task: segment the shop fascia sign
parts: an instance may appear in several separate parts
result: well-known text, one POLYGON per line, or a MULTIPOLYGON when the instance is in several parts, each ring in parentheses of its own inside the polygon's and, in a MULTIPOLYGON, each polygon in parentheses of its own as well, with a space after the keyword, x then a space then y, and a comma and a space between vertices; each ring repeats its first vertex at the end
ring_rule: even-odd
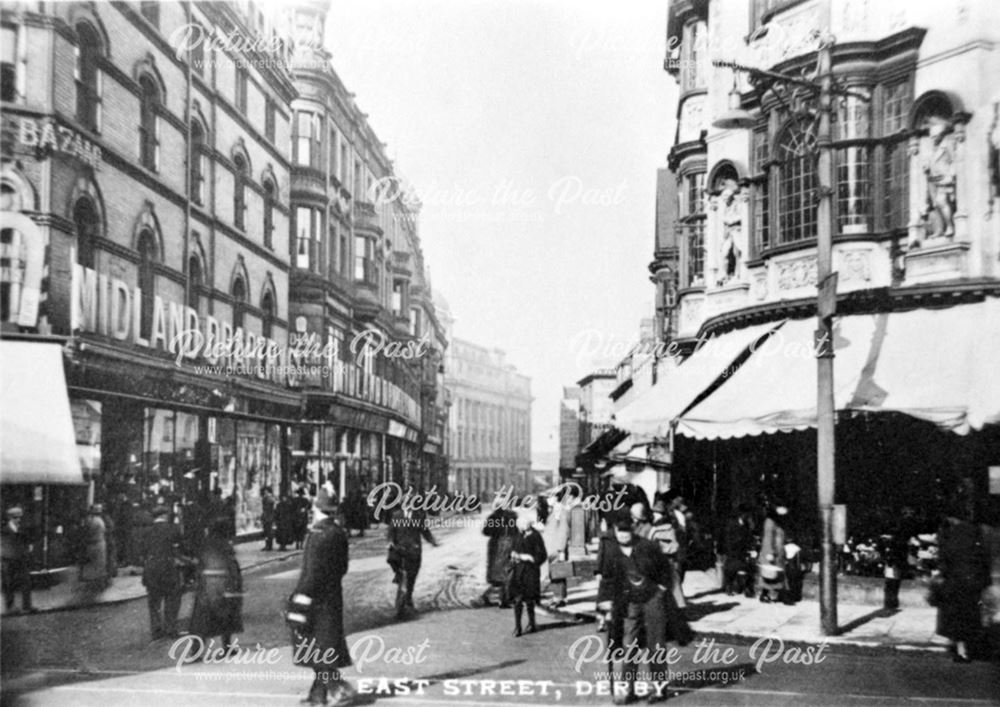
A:
POLYGON ((75 264, 73 270, 71 324, 73 331, 84 331, 172 354, 178 366, 184 361, 202 358, 212 365, 220 363, 233 367, 233 373, 244 373, 279 382, 279 371, 286 369, 285 350, 271 339, 258 336, 239 328, 234 331, 231 325, 208 315, 201 317, 192 307, 173 302, 166 302, 158 295, 154 296, 152 318, 149 338, 143 337, 140 331, 142 292, 140 287, 131 287, 122 280, 75 264))
POLYGON ((33 148, 41 154, 59 153, 70 156, 98 169, 103 158, 101 148, 73 128, 60 124, 53 117, 37 118, 19 116, 11 118, 17 125, 17 142, 24 147, 33 148))

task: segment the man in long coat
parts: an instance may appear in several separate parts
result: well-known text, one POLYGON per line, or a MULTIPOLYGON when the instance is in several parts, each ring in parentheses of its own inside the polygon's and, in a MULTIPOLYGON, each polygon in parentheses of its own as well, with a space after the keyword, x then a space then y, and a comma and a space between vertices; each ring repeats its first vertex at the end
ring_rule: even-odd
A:
POLYGON ((22 530, 23 509, 19 506, 12 506, 5 511, 5 522, 0 535, 0 554, 2 554, 2 582, 7 612, 13 609, 16 594, 20 592, 22 596, 22 610, 26 612, 35 612, 32 602, 31 592, 30 557, 31 545, 26 533, 22 530))
POLYGON ((332 695, 334 707, 351 704, 356 690, 342 677, 339 669, 352 664, 344 630, 342 580, 348 569, 348 538, 337 517, 339 513, 338 499, 330 486, 320 487, 315 503, 317 520, 307 538, 304 549, 301 574, 293 598, 308 607, 309 625, 293 637, 293 659, 295 664, 314 669, 314 682, 304 703, 320 705, 327 704, 327 697, 332 695))
POLYGON ((199 564, 197 591, 190 626, 190 632, 201 637, 206 644, 210 637, 219 636, 223 642, 222 650, 228 650, 232 643, 233 634, 243 631, 242 614, 242 595, 243 589, 241 572, 232 544, 228 538, 228 522, 224 519, 216 519, 213 524, 198 556, 199 564))
POLYGON ((629 520, 620 517, 614 527, 615 544, 608 548, 598 593, 598 605, 611 606, 611 620, 608 627, 609 648, 612 658, 612 672, 629 685, 627 694, 614 694, 615 704, 623 704, 635 698, 634 685, 640 666, 632 658, 638 652, 654 661, 640 667, 644 671, 664 672, 666 666, 662 652, 666 639, 666 626, 667 594, 671 584, 670 568, 663 560, 658 545, 654 542, 636 535, 629 520))
POLYGON ((398 559, 398 566, 395 570, 394 581, 400 585, 397 593, 396 610, 398 619, 405 618, 406 608, 415 609, 412 597, 416 579, 422 562, 422 540, 426 540, 436 547, 437 543, 430 530, 426 514, 421 509, 414 510, 407 506, 400 511, 393 513, 389 521, 388 536, 390 555, 395 555, 398 559))
POLYGON ((180 550, 182 535, 179 527, 169 521, 169 510, 163 506, 157 506, 153 512, 154 520, 140 538, 140 556, 143 566, 142 584, 146 586, 152 638, 156 640, 160 638, 177 636, 177 620, 181 601, 182 589, 178 564, 181 558, 180 550))
POLYGON ((266 552, 273 550, 274 532, 276 501, 273 493, 270 487, 263 487, 261 500, 262 508, 261 521, 264 539, 265 543, 263 548, 266 552))

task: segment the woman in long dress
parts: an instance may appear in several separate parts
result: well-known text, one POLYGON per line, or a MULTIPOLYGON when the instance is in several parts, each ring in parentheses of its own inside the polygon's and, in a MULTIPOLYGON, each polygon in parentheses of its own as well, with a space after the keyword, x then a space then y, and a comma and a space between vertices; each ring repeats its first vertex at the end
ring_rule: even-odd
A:
POLYGON ((221 636, 223 651, 232 644, 233 634, 243 632, 242 613, 242 582, 241 573, 232 543, 228 539, 228 522, 224 519, 216 519, 212 524, 199 556, 199 569, 194 607, 189 629, 192 634, 200 636, 207 646, 209 637, 221 636))
POLYGON ((90 510, 82 525, 83 545, 80 572, 80 581, 94 586, 104 587, 108 584, 106 527, 102 518, 103 508, 102 504, 95 504, 90 510))
POLYGON ((964 518, 960 509, 954 509, 949 513, 938 535, 939 555, 939 568, 944 581, 938 611, 937 632, 953 641, 954 658, 955 662, 970 662, 969 645, 975 644, 982 635, 982 629, 979 605, 981 593, 991 582, 990 566, 981 529, 964 518))
POLYGON ((777 504, 768 514, 763 526, 760 551, 758 559, 758 570, 760 598, 762 602, 780 601, 785 584, 785 576, 786 555, 785 551, 786 537, 785 523, 787 516, 787 507, 777 504))

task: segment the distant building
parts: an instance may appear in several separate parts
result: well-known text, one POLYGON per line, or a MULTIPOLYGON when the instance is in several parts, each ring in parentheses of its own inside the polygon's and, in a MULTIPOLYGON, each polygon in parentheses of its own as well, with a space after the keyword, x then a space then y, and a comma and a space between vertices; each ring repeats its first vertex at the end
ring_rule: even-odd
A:
POLYGON ((445 361, 445 386, 450 396, 449 437, 450 465, 448 479, 449 490, 466 494, 478 494, 495 491, 504 486, 512 486, 517 494, 531 491, 531 381, 506 362, 504 352, 458 339, 451 339, 445 361))

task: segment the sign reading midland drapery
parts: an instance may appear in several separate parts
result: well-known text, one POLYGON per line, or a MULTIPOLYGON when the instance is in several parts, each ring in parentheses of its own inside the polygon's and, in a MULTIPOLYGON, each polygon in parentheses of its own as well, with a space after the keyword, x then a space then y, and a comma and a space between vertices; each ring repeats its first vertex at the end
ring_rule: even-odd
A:
POLYGON ((289 369, 289 359, 295 356, 269 338, 257 336, 241 328, 236 329, 210 315, 202 317, 193 307, 166 301, 154 294, 148 336, 144 336, 140 324, 142 317, 143 293, 139 287, 131 287, 121 280, 75 264, 73 271, 71 326, 74 331, 81 330, 172 354, 178 366, 185 360, 202 359, 213 365, 220 364, 226 367, 225 373, 245 374, 282 383, 289 369))

